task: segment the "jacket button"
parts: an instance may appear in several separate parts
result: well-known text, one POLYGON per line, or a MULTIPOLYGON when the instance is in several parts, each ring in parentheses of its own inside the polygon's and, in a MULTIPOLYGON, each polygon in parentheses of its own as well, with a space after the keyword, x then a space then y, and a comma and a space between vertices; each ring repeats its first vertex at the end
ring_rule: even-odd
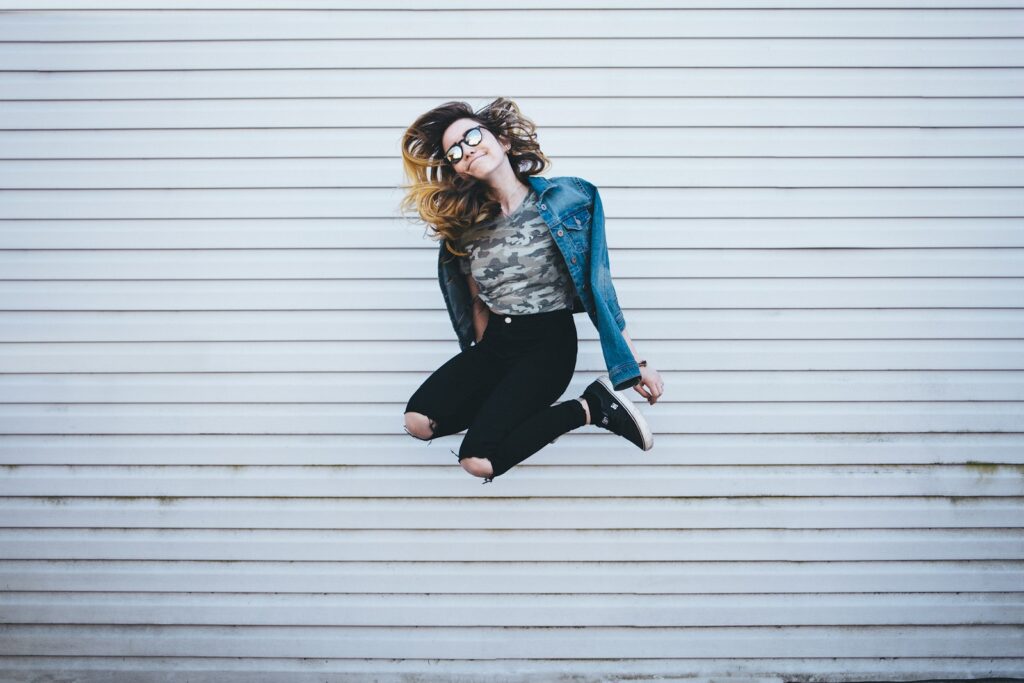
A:
POLYGON ((563 230, 559 229, 557 233, 558 236, 563 236, 564 234, 563 230))
POLYGON ((575 256, 574 255, 571 259, 572 264, 573 263, 576 263, 577 260, 575 256))
POLYGON ((541 203, 539 207, 541 209, 545 209, 546 207, 547 206, 543 203, 541 203))
POLYGON ((505 323, 511 323, 511 318, 506 316, 504 319, 505 323))

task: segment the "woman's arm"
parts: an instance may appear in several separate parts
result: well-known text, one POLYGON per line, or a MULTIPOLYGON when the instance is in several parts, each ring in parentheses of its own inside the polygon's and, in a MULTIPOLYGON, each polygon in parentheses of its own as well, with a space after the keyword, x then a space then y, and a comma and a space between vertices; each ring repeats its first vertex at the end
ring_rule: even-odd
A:
POLYGON ((489 319, 489 310, 479 297, 479 287, 472 275, 467 273, 466 277, 469 289, 472 296, 473 318, 474 329, 477 343, 481 341, 489 319))
POLYGON ((621 332, 623 337, 627 343, 630 349, 633 354, 635 360, 638 362, 642 359, 637 350, 627 331, 624 328, 621 332))
MULTIPOLYGON (((653 367, 649 365, 640 368, 641 376, 640 384, 634 385, 633 389, 639 393, 652 405, 660 398, 664 390, 664 383, 659 372, 653 367)), ((643 360, 637 350, 626 329, 622 329, 622 335, 634 356, 634 360, 638 362, 643 360)))

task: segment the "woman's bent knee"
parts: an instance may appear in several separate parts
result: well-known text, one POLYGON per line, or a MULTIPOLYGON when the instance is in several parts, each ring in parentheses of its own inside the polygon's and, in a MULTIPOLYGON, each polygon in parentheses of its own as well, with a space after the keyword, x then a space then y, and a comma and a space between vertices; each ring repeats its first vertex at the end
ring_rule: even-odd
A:
POLYGON ((477 477, 491 477, 493 473, 493 466, 488 458, 467 457, 460 460, 460 464, 464 470, 477 477))
POLYGON ((422 440, 428 440, 433 438, 436 426, 436 422, 421 413, 411 411, 405 413, 405 429, 410 435, 422 440))

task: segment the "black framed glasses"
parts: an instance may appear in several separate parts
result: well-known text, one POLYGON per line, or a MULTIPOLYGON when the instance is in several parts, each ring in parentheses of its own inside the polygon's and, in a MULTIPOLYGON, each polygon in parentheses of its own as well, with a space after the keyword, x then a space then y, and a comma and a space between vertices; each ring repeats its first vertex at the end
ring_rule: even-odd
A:
POLYGON ((474 147, 480 144, 483 138, 482 130, 480 126, 475 127, 467 130, 462 140, 453 144, 445 153, 445 158, 450 164, 454 165, 460 161, 464 156, 463 143, 471 147, 474 147))

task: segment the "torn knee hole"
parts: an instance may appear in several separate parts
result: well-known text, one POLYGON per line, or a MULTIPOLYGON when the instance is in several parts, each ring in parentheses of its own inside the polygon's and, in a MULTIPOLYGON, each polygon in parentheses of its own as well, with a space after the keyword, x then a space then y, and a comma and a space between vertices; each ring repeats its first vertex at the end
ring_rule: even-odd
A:
POLYGON ((464 456, 459 459, 460 464, 464 470, 475 476, 489 478, 493 475, 493 465, 489 458, 483 458, 468 456, 464 456))
POLYGON ((415 433, 410 431, 407 426, 403 425, 403 428, 407 434, 419 440, 429 440, 429 438, 425 438, 420 436, 415 433))
POLYGON ((420 440, 431 441, 435 437, 437 430, 437 422, 433 419, 425 415, 422 417, 426 417, 429 427, 430 434, 426 436, 421 436, 409 430, 408 425, 403 423, 403 429, 411 436, 420 440))

